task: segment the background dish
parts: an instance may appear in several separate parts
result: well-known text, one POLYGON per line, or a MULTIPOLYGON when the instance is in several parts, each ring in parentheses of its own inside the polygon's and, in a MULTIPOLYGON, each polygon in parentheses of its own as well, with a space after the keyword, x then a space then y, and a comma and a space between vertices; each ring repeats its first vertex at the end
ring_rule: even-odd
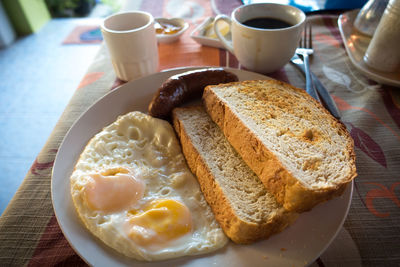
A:
POLYGON ((364 63, 363 58, 366 51, 371 40, 371 37, 363 34, 357 31, 353 25, 359 11, 360 10, 355 10, 346 12, 339 16, 338 23, 339 29, 348 55, 351 61, 357 69, 369 78, 381 83, 395 86, 400 87, 400 70, 391 73, 378 71, 370 67, 364 63))
POLYGON ((156 34, 157 41, 160 43, 169 43, 177 41, 184 32, 188 29, 189 25, 189 24, 182 19, 180 18, 173 18, 169 19, 165 18, 155 18, 155 21, 162 24, 165 23, 173 25, 181 28, 179 31, 173 34, 156 34))
MULTIPOLYGON (((192 31, 190 35, 193 40, 202 45, 225 49, 223 45, 218 38, 212 38, 205 35, 206 30, 210 24, 211 25, 214 21, 214 17, 209 17, 206 19, 192 31)), ((230 39, 230 35, 226 37, 230 39)))
MULTIPOLYGON (((186 257, 173 260, 149 263, 136 261, 123 256, 105 245, 88 231, 81 222, 76 213, 71 199, 69 178, 72 172, 77 159, 88 141, 104 127, 116 120, 117 116, 135 110, 147 112, 147 107, 154 93, 165 80, 172 75, 190 70, 195 68, 181 68, 158 73, 127 83, 104 96, 89 108, 74 124, 66 135, 58 151, 54 164, 51 188, 54 210, 60 227, 66 238, 77 253, 89 264, 95 266, 208 266, 212 265, 221 266, 227 265, 232 266, 266 266, 294 266, 311 264, 329 245, 341 228, 346 217, 350 206, 353 188, 353 183, 347 187, 342 196, 317 206, 312 211, 301 214, 298 220, 291 227, 267 240, 250 245, 237 245, 231 242, 224 248, 214 253, 192 257, 186 257)), ((270 79, 266 76, 251 72, 234 69, 227 69, 238 75, 240 80, 259 79, 270 79)))

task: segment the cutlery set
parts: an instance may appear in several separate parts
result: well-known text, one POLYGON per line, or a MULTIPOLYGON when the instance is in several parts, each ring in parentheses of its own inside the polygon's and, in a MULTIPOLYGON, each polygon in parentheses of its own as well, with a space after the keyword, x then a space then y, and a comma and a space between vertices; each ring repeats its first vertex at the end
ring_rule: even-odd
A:
POLYGON ((309 56, 313 55, 312 40, 312 29, 311 24, 307 23, 304 30, 302 39, 300 40, 300 44, 291 60, 291 62, 303 72, 305 76, 306 80, 306 92, 315 99, 321 103, 325 104, 325 106, 335 118, 340 119, 341 115, 334 101, 330 95, 328 91, 316 76, 310 69, 309 64, 309 56), (301 60, 300 56, 303 58, 301 60))

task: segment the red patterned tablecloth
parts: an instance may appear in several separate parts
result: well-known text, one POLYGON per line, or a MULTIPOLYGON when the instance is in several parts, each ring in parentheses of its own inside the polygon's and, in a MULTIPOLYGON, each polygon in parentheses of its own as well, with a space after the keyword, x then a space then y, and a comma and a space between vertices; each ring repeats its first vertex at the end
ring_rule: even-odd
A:
MULTIPOLYGON (((338 15, 320 14, 307 17, 313 26, 315 54, 312 58, 312 69, 331 93, 342 114, 342 120, 347 127, 355 143, 358 176, 355 181, 355 189, 349 213, 342 229, 334 241, 312 266, 400 266, 400 93, 400 88, 380 85, 363 76, 352 64, 346 54, 337 23, 338 15)), ((59 227, 53 211, 50 188, 52 167, 56 153, 66 133, 76 119, 95 101, 121 83, 116 78, 106 49, 102 47, 99 53, 83 79, 44 147, 36 159, 20 188, 0 219, 0 266, 43 265, 77 266, 86 264, 72 249, 63 235, 59 227)), ((213 1, 201 0, 184 1, 180 0, 141 1, 140 9, 150 12, 156 17, 184 17, 191 25, 179 42, 159 45, 160 63, 160 70, 186 66, 225 66, 241 68, 234 56, 224 50, 199 45, 189 37, 191 32, 205 17, 221 13, 230 14, 233 8, 241 4, 238 0, 217 0, 213 1)), ((304 88, 304 78, 292 65, 288 64, 270 76, 304 88)))

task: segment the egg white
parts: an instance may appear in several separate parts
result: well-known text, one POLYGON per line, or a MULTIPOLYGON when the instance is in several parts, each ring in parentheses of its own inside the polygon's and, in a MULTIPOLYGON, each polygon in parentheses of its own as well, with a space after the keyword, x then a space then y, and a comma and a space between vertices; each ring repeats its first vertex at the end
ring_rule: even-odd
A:
POLYGON ((115 122, 106 127, 89 141, 77 162, 71 177, 71 194, 76 211, 88 230, 106 244, 124 255, 140 260, 152 261, 206 253, 214 251, 224 246, 228 240, 213 215, 201 192, 196 179, 188 168, 171 125, 167 122, 139 112, 131 112, 118 118, 115 122), (88 206, 84 196, 84 189, 89 180, 90 174, 99 173, 111 169, 120 167, 132 170, 137 178, 142 180, 145 185, 144 196, 131 209, 139 208, 152 200, 159 199, 173 199, 184 203, 190 211, 192 219, 193 228, 190 233, 169 243, 168 246, 153 250, 137 245, 127 236, 124 226, 128 216, 128 209, 121 211, 109 213, 94 210, 88 206))

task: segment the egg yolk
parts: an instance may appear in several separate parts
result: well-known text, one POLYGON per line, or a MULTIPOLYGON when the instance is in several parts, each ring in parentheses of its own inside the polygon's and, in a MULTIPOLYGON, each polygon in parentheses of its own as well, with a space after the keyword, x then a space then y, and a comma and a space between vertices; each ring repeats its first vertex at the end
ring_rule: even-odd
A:
POLYGON ((170 199, 161 199, 153 201, 141 211, 131 211, 129 212, 131 216, 129 220, 128 231, 128 236, 138 245, 151 249, 156 249, 165 246, 169 242, 183 236, 191 231, 192 227, 192 221, 189 209, 182 203, 178 201, 170 199))
POLYGON ((128 209, 139 200, 143 197, 145 186, 143 182, 135 177, 132 172, 124 168, 117 168, 113 169, 109 169, 102 173, 90 174, 89 181, 84 188, 84 195, 90 209, 108 213, 112 212, 116 212, 128 209))

